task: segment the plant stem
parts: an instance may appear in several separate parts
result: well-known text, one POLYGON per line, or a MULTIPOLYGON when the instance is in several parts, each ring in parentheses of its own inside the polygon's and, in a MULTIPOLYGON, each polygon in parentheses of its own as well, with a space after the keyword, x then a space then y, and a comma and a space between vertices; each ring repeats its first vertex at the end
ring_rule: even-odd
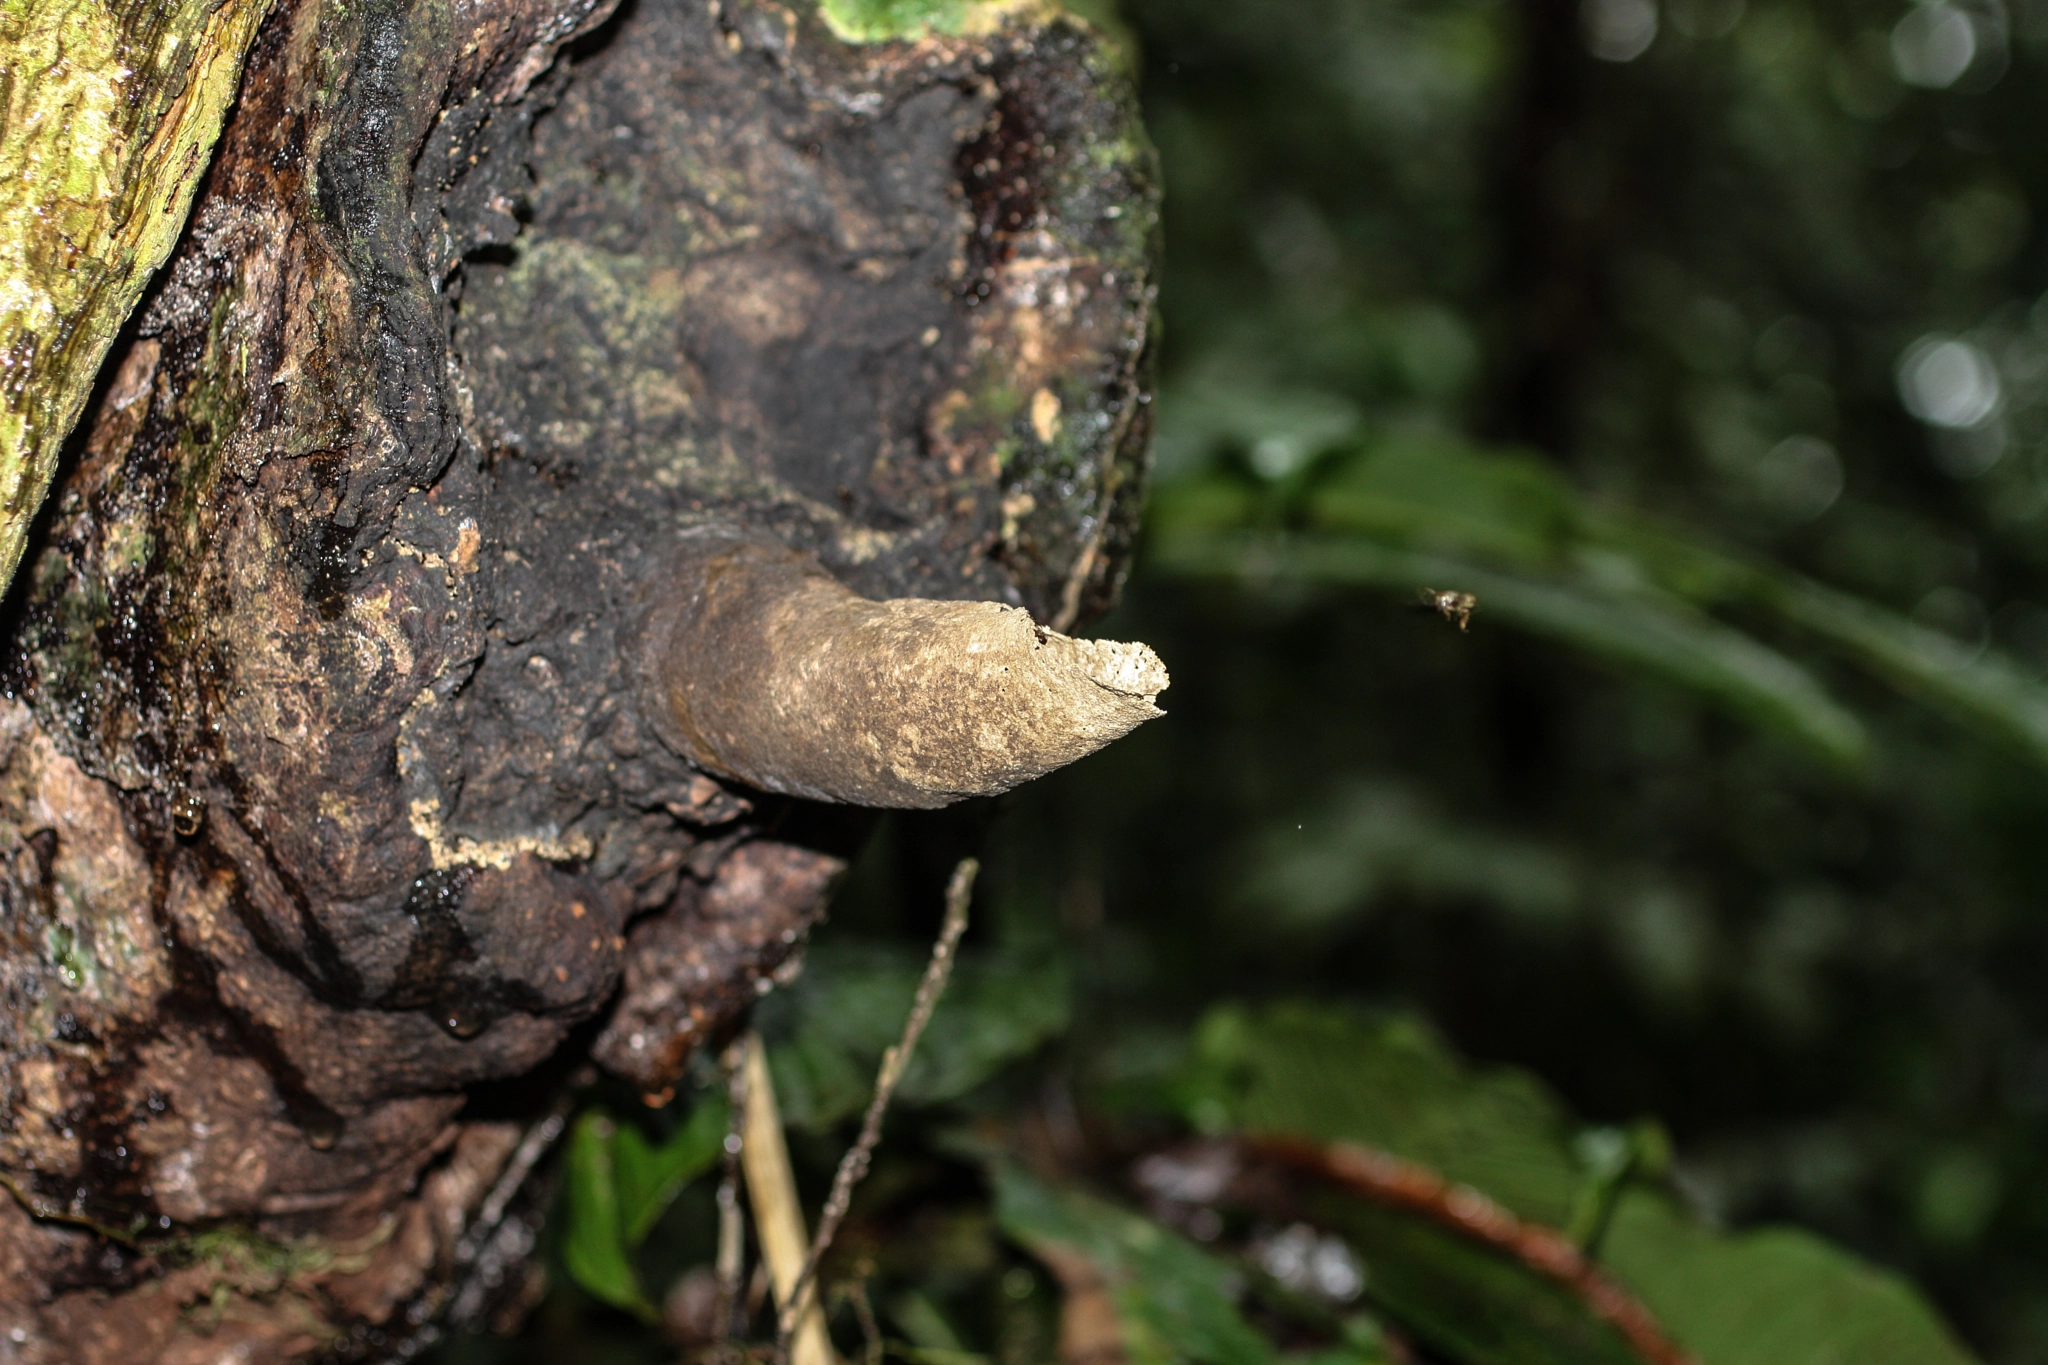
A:
POLYGON ((763 1260, 767 1265, 779 1309, 778 1351, 796 1365, 838 1365, 826 1332, 824 1317, 806 1270, 804 1222, 763 1045, 758 1035, 750 1032, 742 1042, 745 1097, 741 1160, 763 1260))
MULTIPOLYGON (((848 1212, 854 1188, 866 1174, 879 1141, 886 1110, 948 982, 959 941, 966 929, 973 885, 981 865, 971 856, 957 863, 947 888, 944 920, 899 1042, 884 1052, 875 1090, 857 1141, 842 1158, 816 1234, 804 1260, 798 1284, 808 1290, 816 1275, 818 1265, 848 1212)), ((785 1307, 778 1324, 777 1361, 784 1360, 796 1317, 785 1307)))

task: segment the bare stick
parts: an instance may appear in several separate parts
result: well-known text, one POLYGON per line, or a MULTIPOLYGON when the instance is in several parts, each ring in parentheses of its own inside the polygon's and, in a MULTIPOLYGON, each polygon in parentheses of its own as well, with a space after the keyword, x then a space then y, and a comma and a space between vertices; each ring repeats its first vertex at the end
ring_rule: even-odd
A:
POLYGON ((882 1365, 885 1347, 867 1290, 865 1276, 852 1283, 846 1294, 853 1306, 862 1331, 865 1344, 864 1357, 865 1365, 882 1365))
POLYGON ((806 1274, 804 1222, 763 1045, 757 1034, 749 1033, 743 1041, 746 1090, 741 1160, 761 1251, 780 1311, 778 1338, 791 1365, 838 1365, 827 1334, 823 1313, 806 1274), (794 1336, 793 1352, 785 1345, 794 1336))
POLYGON ((542 1158, 559 1138, 566 1125, 570 1107, 570 1099, 566 1096, 557 1102, 547 1115, 530 1126, 457 1245, 454 1256, 457 1265, 466 1266, 475 1260, 489 1236, 503 1220, 507 1209, 542 1158))
MULTIPOLYGON (((958 944, 966 928, 973 885, 979 870, 979 860, 969 857, 956 864, 947 889, 944 920, 899 1042, 884 1053, 875 1090, 858 1138, 837 1167, 833 1186, 802 1268, 799 1285, 807 1289, 815 1278, 818 1266, 848 1212, 854 1188, 867 1173, 880 1136, 885 1112, 948 982, 958 944)), ((778 1322, 777 1360, 783 1360, 796 1319, 786 1308, 778 1322)))
POLYGON ((1420 1214, 1506 1254, 1575 1295, 1592 1313, 1612 1326, 1648 1365, 1696 1365, 1692 1357, 1668 1337, 1650 1310, 1556 1230, 1525 1221, 1472 1187, 1451 1184, 1432 1169, 1384 1151, 1342 1141, 1326 1145, 1291 1137, 1271 1135, 1241 1139, 1239 1149, 1334 1183, 1373 1201, 1420 1214))

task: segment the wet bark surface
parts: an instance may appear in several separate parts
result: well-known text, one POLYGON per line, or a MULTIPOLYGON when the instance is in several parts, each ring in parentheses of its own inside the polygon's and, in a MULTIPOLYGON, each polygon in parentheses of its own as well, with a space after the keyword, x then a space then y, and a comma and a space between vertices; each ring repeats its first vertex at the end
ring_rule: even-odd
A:
POLYGON ((845 46, 805 7, 697 0, 300 1, 270 15, 184 241, 114 351, 10 603, 0 731, 0 1173, 0 1361, 131 1362, 401 1355, 449 1314, 478 1323, 518 1306, 533 1209, 512 1194, 562 1077, 587 1057, 659 1098, 695 1052, 785 971, 863 831, 860 813, 748 791, 690 768, 636 710, 630 654, 683 536, 719 524, 799 547, 862 593, 1003 600, 1060 629, 1108 604, 1129 547, 1144 448, 1154 182, 1120 73, 1096 36, 1063 19, 1020 20, 981 37, 845 46), (473 1090, 538 1070, 552 1078, 479 1108, 473 1090))

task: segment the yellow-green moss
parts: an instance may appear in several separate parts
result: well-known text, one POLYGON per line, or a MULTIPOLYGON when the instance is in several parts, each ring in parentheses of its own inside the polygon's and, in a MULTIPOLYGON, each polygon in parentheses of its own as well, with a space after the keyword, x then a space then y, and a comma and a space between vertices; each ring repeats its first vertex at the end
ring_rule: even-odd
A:
POLYGON ((922 38, 932 33, 953 36, 994 31, 1019 12, 1032 15, 1055 12, 1058 7, 1043 0, 819 0, 819 10, 828 27, 844 42, 863 43, 922 38))
POLYGON ((268 0, 0 0, 0 308, 0 589, 11 579, 65 439, 75 425, 108 348, 153 273, 174 246, 238 83, 241 67, 268 0))
POLYGON ((919 39, 935 33, 945 36, 986 34, 1014 21, 1043 23, 1062 15, 1085 22, 1106 41, 1115 59, 1128 70, 1133 66, 1134 40, 1118 14, 1114 0, 979 0, 818 0, 819 11, 829 29, 845 43, 863 43, 919 39))

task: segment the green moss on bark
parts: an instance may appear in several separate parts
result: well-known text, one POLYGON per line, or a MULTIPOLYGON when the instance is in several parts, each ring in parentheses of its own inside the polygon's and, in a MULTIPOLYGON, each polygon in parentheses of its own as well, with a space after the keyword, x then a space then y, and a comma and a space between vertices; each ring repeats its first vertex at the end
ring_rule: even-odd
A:
POLYGON ((268 0, 134 0, 109 5, 96 0, 13 0, 0 12, 0 330, 0 587, 11 579, 62 448, 91 391, 100 363, 146 284, 178 238, 268 0))

